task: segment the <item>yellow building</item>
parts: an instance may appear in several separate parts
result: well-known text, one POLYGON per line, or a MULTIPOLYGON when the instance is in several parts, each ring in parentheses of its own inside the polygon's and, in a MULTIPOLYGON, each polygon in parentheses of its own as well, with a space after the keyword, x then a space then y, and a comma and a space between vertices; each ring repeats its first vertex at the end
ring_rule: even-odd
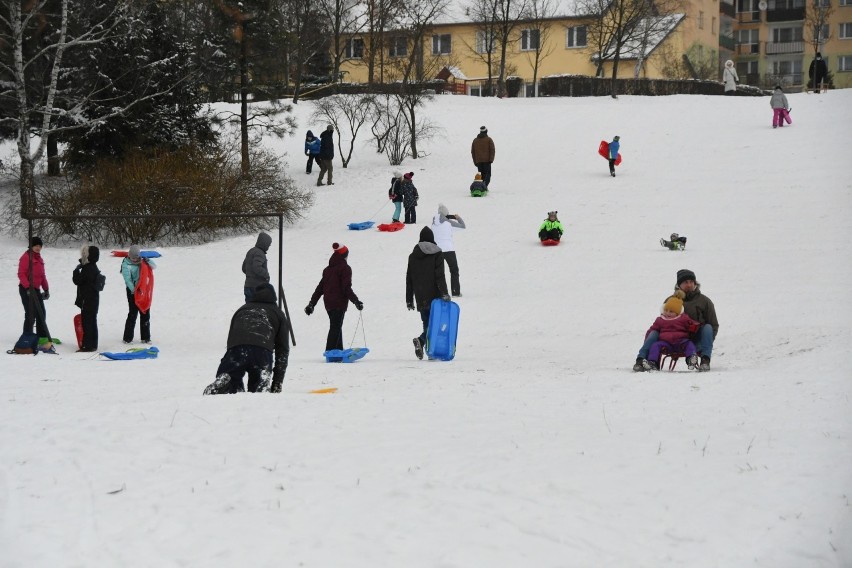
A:
MULTIPOLYGON (((805 0, 735 0, 691 0, 686 0, 681 13, 669 17, 649 39, 647 46, 629 45, 623 50, 618 72, 619 78, 633 77, 640 62, 639 76, 649 78, 674 78, 697 77, 719 80, 724 60, 734 59, 742 83, 768 88, 779 82, 789 89, 803 88, 807 81, 807 69, 814 55, 807 40, 805 0)), ((439 78, 447 80, 459 94, 482 95, 488 80, 486 36, 481 26, 460 16, 431 26, 420 46, 415 46, 403 30, 391 30, 381 36, 382 44, 371 57, 368 34, 348 37, 341 67, 347 82, 366 83, 370 81, 368 59, 373 63, 373 82, 394 82, 401 78, 406 64, 414 60, 423 80, 439 78)), ((595 51, 589 44, 588 19, 580 16, 561 16, 536 22, 523 20, 515 26, 506 54, 506 77, 519 77, 525 85, 518 96, 533 96, 542 77, 566 74, 594 76, 597 68, 593 55, 595 51)), ((827 39, 821 46, 836 87, 852 86, 852 0, 815 0, 824 4, 839 3, 831 12, 823 34, 827 39)), ((498 45, 492 51, 492 80, 496 82, 500 57, 498 45)), ((603 65, 603 76, 611 77, 612 61, 603 65)))

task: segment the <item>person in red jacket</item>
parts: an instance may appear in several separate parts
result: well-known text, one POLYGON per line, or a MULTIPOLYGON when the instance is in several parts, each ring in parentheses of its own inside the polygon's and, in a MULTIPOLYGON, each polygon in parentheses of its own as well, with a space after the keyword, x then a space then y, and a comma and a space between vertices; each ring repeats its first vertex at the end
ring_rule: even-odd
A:
POLYGON ((363 304, 352 289, 352 271, 347 262, 349 252, 348 248, 337 243, 332 244, 333 252, 329 260, 328 266, 323 270, 322 277, 304 311, 309 317, 313 312, 316 304, 323 295, 324 305, 329 317, 329 330, 326 345, 326 350, 343 349, 342 325, 350 300, 360 312, 363 308, 363 304))
POLYGON ((659 340, 653 343, 649 351, 648 361, 653 369, 659 369, 659 364, 661 353, 664 348, 670 353, 682 354, 687 357, 688 368, 693 369, 700 365, 695 344, 691 341, 690 336, 698 330, 700 324, 683 312, 685 293, 677 289, 674 294, 666 299, 661 310, 661 315, 654 322, 647 332, 646 336, 653 331, 659 332, 659 340))
POLYGON ((46 276, 44 262, 41 253, 43 246, 42 238, 36 236, 32 238, 30 248, 20 257, 18 270, 19 286, 19 292, 25 312, 25 318, 23 326, 23 333, 32 333, 34 323, 39 337, 50 337, 46 324, 46 313, 44 301, 50 298, 49 286, 46 276), (33 303, 31 308, 30 293, 31 287, 33 294, 33 303), (32 274, 32 281, 29 279, 32 274))

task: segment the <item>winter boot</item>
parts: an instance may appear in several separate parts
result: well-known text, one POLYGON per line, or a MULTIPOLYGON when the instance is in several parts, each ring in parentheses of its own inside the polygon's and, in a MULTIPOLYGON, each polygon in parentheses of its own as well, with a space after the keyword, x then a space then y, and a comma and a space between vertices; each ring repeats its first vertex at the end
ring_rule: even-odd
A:
MULTIPOLYGON (((237 392, 237 390, 233 388, 232 382, 232 378, 228 373, 223 373, 217 377, 215 381, 206 387, 203 392, 203 395, 230 394, 231 393, 237 392)), ((241 387, 239 391, 243 390, 241 387)))
POLYGON ((422 360, 424 355, 423 348, 422 344, 419 337, 414 337, 413 342, 415 351, 415 355, 416 355, 418 359, 422 360))
POLYGON ((700 363, 697 369, 701 372, 710 371, 710 357, 701 355, 700 363))
POLYGON ((692 355, 688 357, 687 358, 687 363, 688 369, 693 370, 697 367, 699 366, 699 357, 696 355, 692 355))
POLYGON ((647 371, 659 371, 659 362, 646 359, 642 359, 642 364, 643 368, 647 371))
POLYGON ((640 357, 637 357, 636 361, 633 367, 633 371, 636 372, 643 372, 646 370, 642 363, 644 359, 640 357))

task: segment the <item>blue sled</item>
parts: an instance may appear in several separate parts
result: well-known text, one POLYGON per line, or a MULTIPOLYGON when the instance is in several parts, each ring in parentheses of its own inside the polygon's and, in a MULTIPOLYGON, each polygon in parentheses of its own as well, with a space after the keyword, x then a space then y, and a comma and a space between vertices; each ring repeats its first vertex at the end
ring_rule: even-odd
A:
POLYGON ((356 348, 351 348, 343 350, 339 350, 337 349, 325 351, 324 354, 327 362, 336 362, 351 363, 364 357, 369 352, 369 348, 363 348, 360 347, 356 348))
POLYGON ((160 252, 152 250, 142 250, 144 251, 140 251, 140 257, 143 258, 159 258, 162 256, 160 252))
POLYGON ((375 223, 372 221, 365 221, 367 222, 353 223, 348 224, 348 228, 351 230, 363 230, 370 229, 375 223))
POLYGON ((429 321, 428 325, 427 346, 426 351, 429 358, 447 361, 452 360, 455 354, 460 308, 455 302, 438 299, 434 299, 431 304, 429 321))
POLYGON ((125 360, 148 359, 157 358, 159 351, 155 345, 148 348, 137 348, 131 349, 125 352, 103 352, 99 354, 112 360, 125 360))

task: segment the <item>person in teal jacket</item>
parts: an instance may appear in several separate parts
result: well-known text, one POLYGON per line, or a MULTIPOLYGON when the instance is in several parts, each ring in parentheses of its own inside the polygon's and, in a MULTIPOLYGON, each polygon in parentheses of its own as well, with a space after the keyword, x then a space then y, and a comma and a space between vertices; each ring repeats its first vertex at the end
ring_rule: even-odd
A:
POLYGON ((121 271, 126 287, 126 294, 128 302, 128 310, 123 337, 123 342, 127 344, 133 341, 135 325, 138 315, 140 320, 140 338, 142 342, 147 344, 151 343, 150 330, 150 310, 142 314, 136 304, 134 294, 140 278, 140 266, 143 261, 153 269, 157 267, 151 259, 141 258, 139 245, 132 245, 129 249, 128 256, 122 261, 121 271))
POLYGON ((618 156, 619 151, 620 147, 620 136, 615 136, 613 140, 609 144, 609 156, 608 160, 610 173, 612 177, 615 177, 615 162, 618 156))
POLYGON ((541 225, 539 229, 539 237, 541 241, 550 240, 554 240, 559 241, 564 231, 564 227, 557 217, 558 211, 548 211, 548 216, 541 225))

